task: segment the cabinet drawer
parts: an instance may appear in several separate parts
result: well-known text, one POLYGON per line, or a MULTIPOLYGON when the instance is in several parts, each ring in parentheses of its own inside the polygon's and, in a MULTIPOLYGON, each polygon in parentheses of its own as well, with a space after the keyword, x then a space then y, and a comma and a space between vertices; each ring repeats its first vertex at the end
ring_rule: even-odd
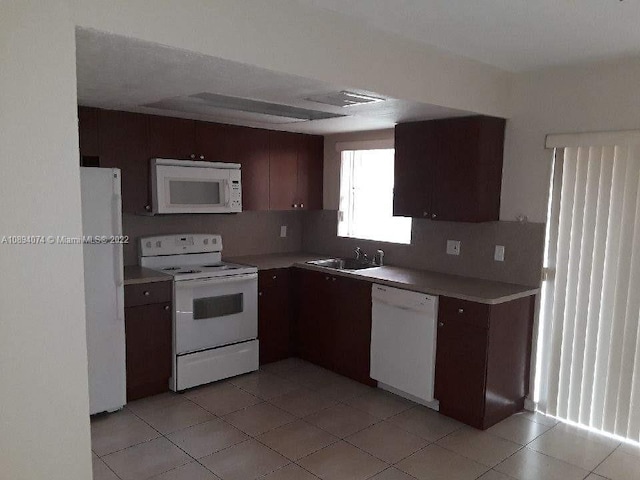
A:
POLYGON ((481 328, 488 328, 491 306, 484 304, 447 297, 441 296, 439 300, 439 310, 438 317, 439 323, 461 324, 481 328))
POLYGON ((288 281, 289 275, 289 269, 285 268, 280 269, 275 269, 265 270, 259 271, 258 276, 258 286, 259 290, 272 287, 278 285, 284 285, 288 281))
POLYGON ((125 307, 131 307, 135 306, 159 303, 170 302, 172 301, 172 281, 163 281, 159 282, 140 284, 126 285, 124 288, 125 296, 124 294, 125 307))

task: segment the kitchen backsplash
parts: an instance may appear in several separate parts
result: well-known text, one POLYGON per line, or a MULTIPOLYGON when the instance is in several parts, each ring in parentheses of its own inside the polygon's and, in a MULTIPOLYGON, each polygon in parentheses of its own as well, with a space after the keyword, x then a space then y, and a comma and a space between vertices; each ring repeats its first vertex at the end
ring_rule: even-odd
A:
POLYGON ((351 257, 355 247, 360 246, 371 256, 379 247, 385 251, 385 262, 390 265, 434 271, 519 284, 539 286, 542 267, 545 227, 542 223, 496 222, 478 223, 436 222, 418 219, 413 220, 411 245, 404 245, 337 237, 337 212, 332 210, 307 212, 246 211, 238 214, 220 215, 163 215, 157 216, 123 215, 123 232, 130 237, 130 243, 124 247, 124 265, 138 264, 138 238, 142 236, 183 233, 220 233, 223 238, 223 257, 304 251, 312 253, 351 257), (461 240, 461 255, 455 256, 446 254, 446 240, 461 240), (505 262, 498 262, 493 259, 495 245, 505 245, 505 262), (287 237, 280 238, 280 227, 287 225, 287 237))
POLYGON ((302 251, 339 256, 352 256, 355 246, 361 246, 371 257, 379 247, 385 251, 385 262, 391 265, 409 268, 422 269, 484 279, 535 286, 540 286, 544 245, 545 225, 541 223, 500 222, 478 223, 437 222, 419 219, 413 219, 411 245, 404 245, 337 237, 337 212, 330 210, 305 212, 303 218, 302 251), (461 240, 461 252, 459 256, 446 255, 446 240, 461 240), (505 262, 499 262, 494 260, 495 245, 505 245, 505 262))
POLYGON ((223 257, 300 251, 302 246, 302 212, 247 211, 237 214, 211 214, 142 216, 127 214, 123 214, 123 234, 130 236, 130 243, 124 246, 124 265, 134 265, 138 263, 138 238, 142 236, 185 233, 217 233, 223 236, 223 257), (280 226, 287 226, 287 234, 285 238, 280 237, 280 226))

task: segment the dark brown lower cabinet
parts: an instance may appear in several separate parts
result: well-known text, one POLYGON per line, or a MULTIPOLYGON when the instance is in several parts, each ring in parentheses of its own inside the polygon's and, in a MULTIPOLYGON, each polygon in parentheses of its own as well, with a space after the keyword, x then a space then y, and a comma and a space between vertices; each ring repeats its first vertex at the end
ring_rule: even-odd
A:
POLYGON ((296 312, 294 334, 295 353, 301 358, 368 385, 376 385, 369 376, 370 366, 371 316, 371 283, 324 273, 300 269, 294 269, 296 312))
POLYGON ((127 402, 164 392, 169 390, 169 381, 172 371, 171 365, 172 351, 172 319, 171 282, 161 282, 157 284, 130 285, 125 287, 125 316, 126 352, 127 402), (149 298, 156 301, 163 300, 159 303, 144 303, 144 298, 149 298))
POLYGON ((292 325, 291 321, 292 305, 290 278, 290 272, 288 268, 260 270, 258 280, 258 324, 259 356, 260 364, 264 364, 287 358, 291 355, 292 325))
POLYGON ((534 296, 527 297, 496 305, 486 305, 441 296, 439 302, 436 365, 435 394, 440 403, 440 413, 480 429, 486 429, 522 409, 529 389, 529 368, 533 321, 534 296))

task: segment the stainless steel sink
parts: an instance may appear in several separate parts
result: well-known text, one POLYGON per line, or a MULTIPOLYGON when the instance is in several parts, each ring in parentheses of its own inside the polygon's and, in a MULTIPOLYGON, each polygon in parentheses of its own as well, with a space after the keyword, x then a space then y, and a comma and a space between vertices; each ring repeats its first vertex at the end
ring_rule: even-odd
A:
POLYGON ((372 262, 359 260, 352 258, 333 258, 324 260, 308 261, 307 264, 339 270, 358 270, 377 267, 377 265, 372 262))

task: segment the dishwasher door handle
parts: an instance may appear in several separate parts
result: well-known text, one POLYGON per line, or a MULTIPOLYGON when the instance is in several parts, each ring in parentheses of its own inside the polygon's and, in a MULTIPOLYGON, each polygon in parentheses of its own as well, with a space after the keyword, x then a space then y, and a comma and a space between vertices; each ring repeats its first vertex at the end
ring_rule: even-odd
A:
POLYGON ((407 311, 417 312, 419 313, 428 311, 431 307, 431 302, 423 306, 409 306, 387 301, 378 298, 374 298, 372 302, 374 306, 377 304, 385 305, 394 308, 396 308, 407 311))

